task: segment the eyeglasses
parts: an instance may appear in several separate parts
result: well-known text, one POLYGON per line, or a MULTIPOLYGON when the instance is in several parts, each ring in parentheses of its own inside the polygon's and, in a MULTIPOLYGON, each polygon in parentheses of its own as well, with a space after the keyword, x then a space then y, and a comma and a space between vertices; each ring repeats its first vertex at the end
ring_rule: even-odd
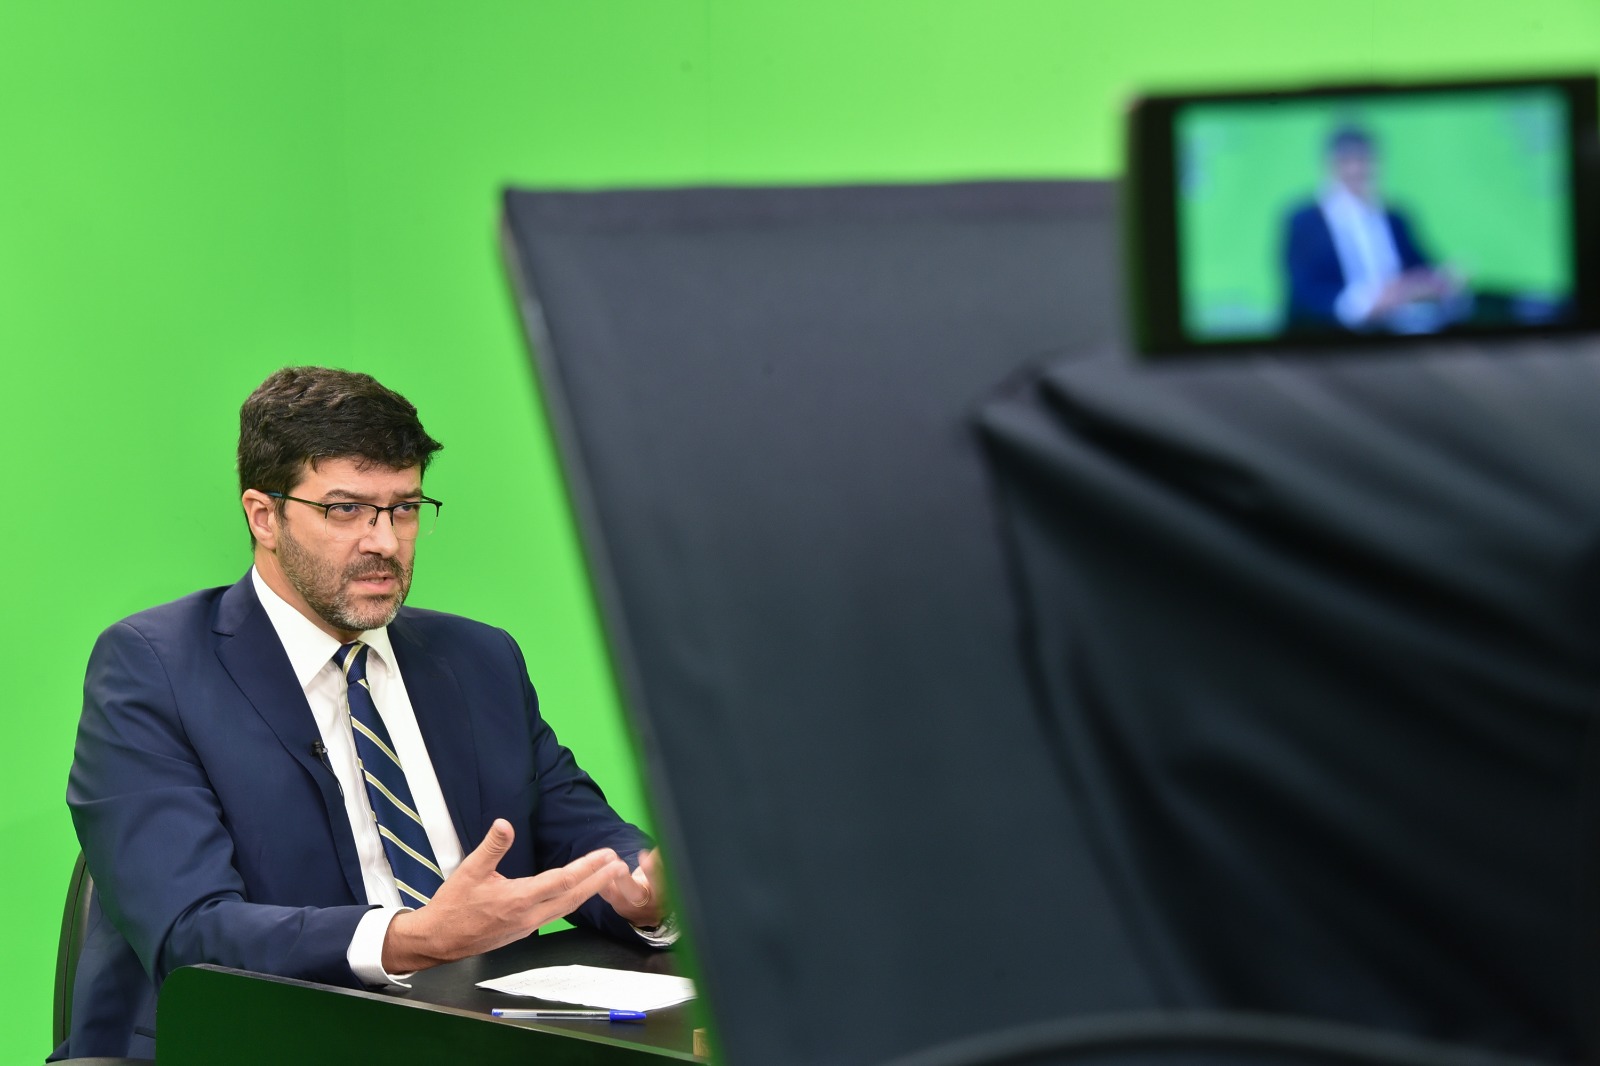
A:
POLYGON ((372 504, 346 501, 326 503, 295 497, 279 492, 266 492, 267 496, 301 503, 324 510, 326 531, 333 539, 350 541, 362 538, 375 526, 381 514, 388 512, 395 537, 401 540, 414 540, 435 530, 442 501, 425 497, 385 507, 372 504))

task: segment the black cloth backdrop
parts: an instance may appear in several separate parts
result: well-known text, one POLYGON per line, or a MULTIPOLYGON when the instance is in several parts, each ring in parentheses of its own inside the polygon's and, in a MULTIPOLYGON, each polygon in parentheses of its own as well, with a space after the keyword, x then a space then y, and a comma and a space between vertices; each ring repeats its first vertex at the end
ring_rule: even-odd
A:
POLYGON ((1015 562, 1039 691, 1117 899, 1166 1004, 1275 1011, 1339 1019, 1568 1060, 1583 1054, 1600 1000, 1596 928, 1596 709, 1600 680, 1600 345, 1572 341, 1308 360, 1262 358, 1175 366, 1063 365, 988 405, 982 419, 1015 562))
POLYGON ((509 254, 629 712, 705 992, 719 1057, 756 1066, 873 1063, 1001 1026, 1150 1005, 1154 990, 1132 951, 1028 693, 986 475, 970 416, 998 381, 1061 343, 1103 347, 1118 335, 1116 242, 1111 188, 1098 182, 507 194, 509 254))
MULTIPOLYGON (((1298 513, 1248 461, 1292 481, 1334 437, 1278 449, 1270 435, 1304 428, 1310 416, 1271 408, 1189 419, 1257 456, 1172 445, 1119 405, 1147 375, 1181 396, 1231 396, 1227 370, 1122 367, 1116 229, 1110 187, 1091 183, 506 194, 507 252, 617 668, 724 1062, 869 1064, 1059 1019, 1154 1008, 1241 1006, 1374 1020, 1407 1032, 1523 1051, 1573 1049, 1579 961, 1596 956, 1573 841, 1592 832, 1578 816, 1587 602, 1565 587, 1586 544, 1578 364, 1542 357, 1486 367, 1478 391, 1451 401, 1459 371, 1436 378, 1459 419, 1484 406, 1468 474, 1375 408, 1369 448, 1392 443, 1395 461, 1363 451, 1341 479, 1289 486, 1337 520, 1296 535, 1334 562, 1334 578, 1265 553, 1262 575, 1241 583, 1255 536, 1223 525, 1207 494, 1274 516, 1298 513), (1084 392, 1100 381, 1091 441, 1063 414, 1084 392), (1222 609, 1237 606, 1268 653, 1246 659, 1222 609), (1272 698, 1325 711, 1276 732, 1272 698), (1449 563, 1482 555, 1492 563, 1457 590, 1449 563), (1032 387, 1027 372, 1054 351, 1073 364, 1032 387), (1517 423, 1488 382, 1524 383, 1517 423), (1392 738, 1370 741, 1381 701, 1398 704, 1392 738), (1300 619, 1279 602, 1302 588, 1323 613, 1300 619), (1173 583, 1180 633, 1164 628, 1162 577, 1173 583), (1477 530, 1467 501, 1504 503, 1477 530), (1072 557, 1080 540, 1107 555, 1086 568, 1072 557), (1465 871, 1460 893, 1438 894, 1443 871, 1465 871), (1544 450, 1573 476, 1539 474, 1544 450), (1429 507, 1437 497, 1463 525, 1443 524, 1429 507), (1163 689, 1194 682, 1195 692, 1162 704, 1163 689), (1542 602, 1567 613, 1535 627, 1542 602), (1413 489, 1417 473, 1456 478, 1413 489), (1137 521, 1151 494, 1168 506, 1137 521), (1526 701, 1526 727, 1505 720, 1526 701)), ((1322 385, 1281 385, 1315 412, 1322 385)))

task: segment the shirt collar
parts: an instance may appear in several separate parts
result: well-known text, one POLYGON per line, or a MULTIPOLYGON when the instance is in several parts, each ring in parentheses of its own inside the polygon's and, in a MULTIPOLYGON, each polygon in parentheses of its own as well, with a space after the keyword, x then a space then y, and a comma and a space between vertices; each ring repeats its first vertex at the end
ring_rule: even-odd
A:
MULTIPOLYGON (((341 644, 338 640, 322 630, 270 588, 253 566, 250 572, 254 589, 287 654, 297 680, 304 690, 318 672, 327 665, 341 644)), ((369 647, 369 667, 373 657, 386 664, 394 663, 392 648, 386 626, 363 632, 358 639, 369 647)))
POLYGON ((1321 201, 1325 207, 1344 213, 1358 213, 1362 215, 1382 214, 1383 209, 1380 204, 1368 202, 1357 196, 1341 183, 1331 181, 1324 189, 1321 201))

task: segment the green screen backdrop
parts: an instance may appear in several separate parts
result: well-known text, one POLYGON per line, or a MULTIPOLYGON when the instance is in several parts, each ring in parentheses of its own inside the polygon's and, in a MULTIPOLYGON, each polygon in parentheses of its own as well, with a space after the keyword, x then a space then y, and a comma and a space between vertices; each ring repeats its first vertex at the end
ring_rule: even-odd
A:
POLYGON ((249 564, 231 463, 238 403, 273 368, 307 361, 367 370, 411 397, 444 449, 427 486, 448 504, 440 530, 420 552, 412 603, 475 616, 508 628, 521 642, 550 719, 627 815, 647 820, 565 497, 496 249, 497 192, 505 183, 557 187, 1114 176, 1118 169, 1121 106, 1134 91, 1388 77, 1437 77, 1592 68, 1600 51, 1600 6, 1588 0, 1359 1, 1323 7, 1256 0, 803 0, 547 0, 495 3, 153 0, 12 0, 0 6, 0 419, 10 453, 0 514, 6 772, 0 776, 0 818, 8 859, 0 888, 9 952, 0 980, 0 1061, 34 1063, 47 1053, 51 986, 63 886, 76 847, 62 797, 87 653, 97 632, 133 610, 236 579, 249 564))

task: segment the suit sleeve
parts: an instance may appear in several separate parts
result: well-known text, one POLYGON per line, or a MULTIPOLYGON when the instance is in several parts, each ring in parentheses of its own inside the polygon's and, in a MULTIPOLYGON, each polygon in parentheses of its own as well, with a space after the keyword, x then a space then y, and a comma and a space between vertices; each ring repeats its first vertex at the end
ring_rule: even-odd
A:
MULTIPOLYGON (((614 811, 593 779, 579 766, 570 750, 561 745, 550 725, 540 716, 537 695, 529 679, 523 655, 513 639, 506 633, 519 672, 525 708, 532 733, 539 795, 533 824, 535 864, 541 870, 562 866, 597 848, 610 847, 632 867, 636 867, 639 853, 653 846, 649 837, 614 811)), ((572 914, 571 920, 624 939, 638 940, 636 931, 597 895, 572 914)))
POLYGON ((91 655, 67 799, 101 904, 157 986, 178 966, 205 962, 333 984, 357 985, 344 955, 366 906, 292 907, 250 902, 234 863, 234 843, 207 773, 188 738, 167 668, 144 635, 125 622, 103 633, 91 655))
POLYGON ((1296 210, 1289 218, 1284 246, 1284 267, 1288 285, 1288 307, 1291 323, 1329 327, 1338 325, 1335 303, 1344 287, 1344 279, 1327 227, 1318 208, 1311 206, 1296 210))

